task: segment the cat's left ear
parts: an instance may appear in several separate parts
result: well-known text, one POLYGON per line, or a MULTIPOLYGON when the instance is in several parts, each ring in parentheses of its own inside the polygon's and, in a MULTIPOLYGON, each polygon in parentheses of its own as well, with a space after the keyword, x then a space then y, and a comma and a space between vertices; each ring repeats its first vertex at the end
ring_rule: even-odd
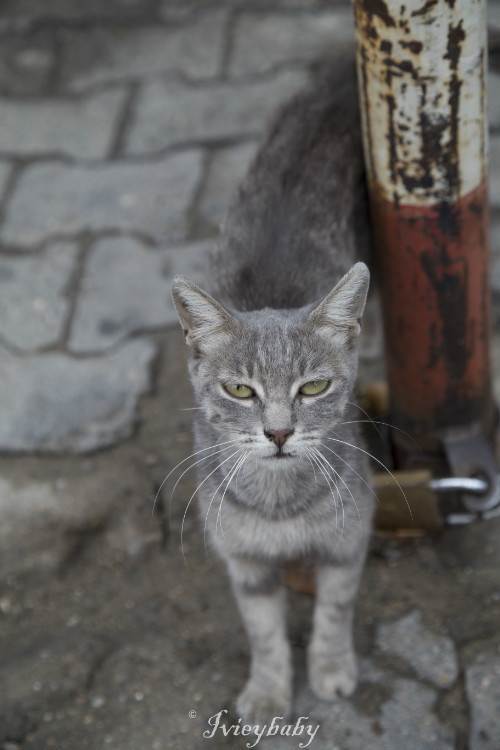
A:
POLYGON ((332 291, 311 313, 308 320, 317 330, 327 329, 331 332, 332 328, 347 333, 351 339, 359 335, 361 328, 360 321, 365 305, 369 286, 370 274, 366 265, 359 261, 345 274, 332 291))
POLYGON ((198 354, 228 344, 238 328, 238 322, 228 311, 208 294, 186 277, 178 274, 173 280, 172 297, 184 334, 186 342, 198 354))

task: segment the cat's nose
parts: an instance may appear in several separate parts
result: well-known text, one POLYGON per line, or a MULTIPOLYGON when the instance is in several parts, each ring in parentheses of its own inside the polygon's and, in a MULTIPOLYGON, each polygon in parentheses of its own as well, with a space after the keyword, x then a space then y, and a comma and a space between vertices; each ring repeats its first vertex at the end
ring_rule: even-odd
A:
POLYGON ((286 429, 277 430, 267 429, 269 430, 264 429, 264 433, 267 438, 278 446, 278 448, 281 448, 287 440, 294 432, 294 428, 288 428, 286 429))

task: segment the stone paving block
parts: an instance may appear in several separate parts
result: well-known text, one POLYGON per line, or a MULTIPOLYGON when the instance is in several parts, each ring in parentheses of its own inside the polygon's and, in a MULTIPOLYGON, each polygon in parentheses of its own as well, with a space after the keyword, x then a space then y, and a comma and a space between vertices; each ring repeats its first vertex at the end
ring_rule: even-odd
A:
MULTIPOLYGON (((163 0, 161 7, 161 17, 168 21, 178 21, 207 8, 212 4, 209 0, 163 0)), ((323 9, 329 10, 333 7, 341 9, 350 8, 351 0, 272 0, 272 10, 278 8, 286 10, 296 11, 300 10, 312 12, 323 9)), ((262 11, 271 9, 269 0, 214 0, 218 7, 223 6, 238 10, 262 11)))
POLYGON ((219 226, 223 219, 233 194, 246 172, 248 166, 257 149, 257 143, 251 142, 236 146, 218 150, 213 154, 208 171, 208 175, 200 200, 198 211, 201 217, 212 224, 219 226))
POLYGON ((103 92, 83 99, 47 99, 36 101, 0 99, 0 110, 2 114, 2 126, 0 130, 0 152, 17 155, 42 155, 46 153, 59 153, 83 159, 98 159, 106 156, 111 146, 124 100, 125 92, 115 90, 103 92))
POLYGON ((187 230, 186 211, 201 176, 202 154, 197 150, 190 150, 149 163, 130 163, 116 162, 105 165, 69 165, 52 163, 32 165, 25 170, 7 207, 5 223, 1 237, 5 243, 28 247, 56 234, 75 235, 83 231, 97 232, 107 230, 142 233, 159 241, 183 239, 187 230))
POLYGON ((184 26, 167 28, 159 26, 136 28, 124 28, 65 31, 61 34, 62 48, 62 61, 61 77, 63 86, 74 91, 80 91, 94 85, 127 80, 139 80, 144 77, 162 73, 178 73, 193 79, 209 79, 220 73, 222 44, 225 28, 226 12, 215 11, 196 15, 190 23, 184 26))
POLYGON ((0 46, 0 90, 3 94, 30 95, 43 93, 46 87, 55 62, 55 56, 53 40, 50 33, 43 30, 28 37, 21 35, 7 35, 2 38, 0 46))
MULTIPOLYGON (((453 730, 441 723, 433 712, 436 700, 436 693, 413 681, 401 679, 397 679, 394 683, 393 697, 382 706, 382 712, 381 724, 383 731, 380 744, 380 750, 386 750, 398 747, 415 750, 434 750, 438 748, 442 750, 455 748, 455 734, 453 730)), ((378 745, 372 743, 374 750, 378 745)))
POLYGON ((18 357, 0 349, 0 410, 2 417, 0 424, 0 450, 10 452, 34 452, 80 453, 96 450, 129 436, 133 430, 137 402, 140 395, 147 391, 150 385, 149 369, 155 353, 155 347, 147 340, 130 342, 109 356, 82 360, 58 353, 48 353, 26 357, 18 357))
POLYGON ((31 350, 57 342, 62 333, 70 306, 70 301, 65 293, 66 288, 73 271, 77 254, 77 247, 76 243, 60 242, 52 245, 44 251, 35 255, 15 257, 7 256, 0 256, 0 338, 14 347, 23 350, 31 350))
POLYGON ((11 165, 7 162, 0 162, 0 200, 2 199, 4 190, 8 179, 11 172, 11 165))
POLYGON ((104 524, 111 511, 111 502, 114 497, 113 492, 102 493, 96 477, 83 475, 79 478, 78 487, 70 487, 59 482, 27 482, 22 487, 16 486, 0 477, 0 509, 2 520, 0 527, 0 544, 2 551, 2 572, 4 576, 29 572, 54 571, 67 559, 76 532, 90 529, 97 530, 104 524))
POLYGON ((246 14, 239 17, 236 26, 229 68, 230 74, 235 76, 261 74, 286 63, 309 62, 320 60, 329 52, 333 52, 340 45, 344 46, 354 39, 354 29, 353 16, 350 10, 343 12, 337 10, 324 13, 310 14, 287 14, 280 13, 246 14))
MULTIPOLYGON (((184 274, 203 287, 206 276, 206 266, 209 261, 209 255, 211 250, 215 245, 218 240, 214 237, 192 243, 179 245, 169 247, 165 252, 165 262, 164 271, 170 288, 171 281, 176 274, 184 274)), ((179 320, 169 297, 169 304, 173 321, 177 325, 179 320)))
POLYGON ((245 138, 259 134, 270 114, 274 112, 278 103, 288 98, 305 85, 308 78, 305 72, 287 71, 279 74, 270 79, 236 86, 229 83, 196 87, 188 86, 175 81, 165 82, 156 81, 144 87, 139 97, 126 145, 126 152, 130 154, 145 154, 154 152, 176 144, 195 141, 211 142, 218 139, 245 138))
MULTIPOLYGON (((350 701, 340 699, 333 704, 321 702, 311 696, 310 691, 300 696, 296 708, 297 715, 308 716, 308 723, 321 725, 311 747, 315 750, 400 750, 455 750, 455 741, 454 732, 440 722, 434 712, 436 694, 434 690, 426 688, 411 680, 397 679, 392 682, 385 677, 381 683, 392 691, 392 697, 382 703, 378 716, 368 716, 358 712, 350 701)), ((273 750, 291 750, 290 741, 284 737, 264 746, 273 750)))
POLYGON ((450 638, 436 634, 422 624, 422 614, 420 610, 414 610, 395 622, 379 624, 376 634, 376 645, 384 652, 403 659, 410 664, 421 678, 428 680, 438 687, 443 688, 452 686, 457 680, 459 668, 454 645, 450 638))
MULTIPOLYGON (((161 544, 161 524, 151 522, 152 491, 149 475, 144 473, 137 484, 134 477, 134 468, 120 472, 119 480, 111 465, 97 473, 93 459, 87 459, 77 464, 73 463, 74 472, 60 465, 59 471, 43 481, 28 480, 21 485, 0 476, 0 543, 3 579, 9 576, 51 574, 67 570, 75 548, 79 549, 80 555, 84 553, 98 563, 106 556, 112 555, 136 559, 151 550, 152 546, 161 544), (132 496, 126 493, 132 482, 136 488, 132 496), (127 498, 126 509, 123 508, 123 498, 127 498)), ((14 611, 13 601, 8 597, 6 601, 0 596, 0 611, 14 611)))
POLYGON ((103 350, 115 344, 133 332, 177 323, 178 319, 171 299, 171 283, 174 275, 181 272, 198 281, 201 277, 203 260, 213 242, 209 241, 194 243, 180 248, 152 249, 131 238, 120 237, 101 240, 93 247, 84 272, 69 341, 71 351, 79 352, 103 350))
POLYGON ((485 651, 479 654, 466 668, 466 690, 471 712, 471 720, 469 740, 469 750, 498 750, 500 739, 500 640, 497 640, 495 652, 485 651))
POLYGON ((122 20, 140 18, 150 14, 155 0, 105 0, 84 0, 43 0, 3 0, 0 21, 0 29, 23 28, 41 21, 94 21, 109 19, 118 17, 122 20))

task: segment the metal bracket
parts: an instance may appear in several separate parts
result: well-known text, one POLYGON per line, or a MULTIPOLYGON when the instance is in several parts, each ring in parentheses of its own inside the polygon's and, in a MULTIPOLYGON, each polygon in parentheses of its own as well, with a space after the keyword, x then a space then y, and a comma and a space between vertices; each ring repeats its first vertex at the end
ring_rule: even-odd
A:
MULTIPOLYGON (((498 474, 491 446, 477 422, 467 427, 461 428, 451 428, 445 431, 443 438, 443 446, 450 470, 454 478, 461 477, 460 485, 454 488, 460 492, 460 497, 465 513, 453 513, 446 519, 449 524, 468 523, 479 518, 489 518, 500 513, 500 478, 498 474), (463 477, 475 480, 475 484, 464 484, 463 477)), ((447 491, 452 491, 451 484, 447 491)), ((448 481, 453 482, 451 477, 448 481)))

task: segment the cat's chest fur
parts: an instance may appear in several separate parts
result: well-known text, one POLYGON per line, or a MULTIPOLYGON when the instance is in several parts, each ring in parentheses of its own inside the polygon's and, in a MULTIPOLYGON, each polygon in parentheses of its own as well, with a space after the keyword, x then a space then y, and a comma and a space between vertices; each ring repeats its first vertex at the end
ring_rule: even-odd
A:
MULTIPOLYGON (((325 492, 323 499, 317 500, 314 508, 308 510, 306 524, 300 513, 272 518, 264 517, 251 508, 240 505, 237 509, 229 508, 230 501, 223 506, 218 521, 218 534, 224 536, 224 546, 226 554, 258 559, 288 562, 297 560, 305 556, 317 560, 343 560, 351 558, 353 548, 359 543, 359 539, 369 534, 370 516, 354 520, 351 515, 340 507, 332 513, 331 500, 325 492)), ((217 523, 215 516, 219 513, 219 509, 213 508, 210 512, 212 516, 211 520, 213 527, 217 523)), ((202 508, 202 519, 206 519, 202 508)))

